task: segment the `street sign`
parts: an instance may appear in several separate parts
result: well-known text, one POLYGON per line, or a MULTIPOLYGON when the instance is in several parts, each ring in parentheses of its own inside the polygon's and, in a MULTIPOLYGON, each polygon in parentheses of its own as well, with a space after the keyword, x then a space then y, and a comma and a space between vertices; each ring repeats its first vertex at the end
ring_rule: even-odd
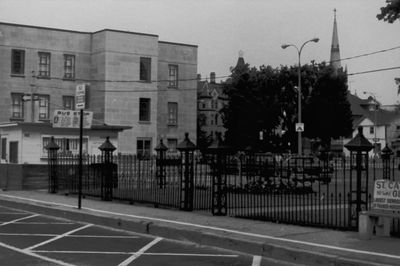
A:
MULTIPOLYGON (((54 112, 53 123, 53 127, 56 128, 79 128, 80 126, 80 122, 79 124, 80 118, 80 111, 66 110, 55 110, 54 112)), ((84 111, 83 114, 83 128, 85 128, 90 129, 92 124, 93 115, 93 111, 84 111)))
POLYGON ((85 109, 86 99, 86 84, 80 84, 76 86, 75 100, 76 108, 76 109, 80 110, 81 109, 85 109))
POLYGON ((298 132, 303 132, 304 130, 304 123, 296 123, 295 128, 297 133, 298 132))

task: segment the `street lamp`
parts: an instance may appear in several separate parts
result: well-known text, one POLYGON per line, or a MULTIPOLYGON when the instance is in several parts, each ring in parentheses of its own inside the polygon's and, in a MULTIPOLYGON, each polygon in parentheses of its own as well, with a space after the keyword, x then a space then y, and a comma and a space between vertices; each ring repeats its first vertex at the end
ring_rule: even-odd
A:
MULTIPOLYGON (((296 45, 290 44, 283 44, 280 48, 285 49, 291 46, 295 48, 297 48, 296 49, 298 53, 298 123, 301 124, 301 74, 301 60, 300 62, 301 54, 302 50, 305 45, 310 42, 315 42, 316 44, 319 40, 319 38, 314 38, 305 42, 301 45, 300 50, 296 45)), ((302 136, 301 138, 302 130, 300 129, 295 129, 298 130, 298 155, 302 155, 302 136)))

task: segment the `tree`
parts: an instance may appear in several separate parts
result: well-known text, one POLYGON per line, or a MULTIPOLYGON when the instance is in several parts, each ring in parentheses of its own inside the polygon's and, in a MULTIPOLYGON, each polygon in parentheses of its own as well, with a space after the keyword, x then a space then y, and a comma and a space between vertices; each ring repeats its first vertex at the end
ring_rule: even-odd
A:
POLYGON ((205 131, 201 129, 206 123, 206 115, 204 114, 199 114, 197 120, 197 146, 200 150, 204 150, 205 149, 212 143, 213 137, 205 131))
POLYGON ((305 136, 312 138, 319 138, 325 147, 329 148, 331 138, 337 138, 350 135, 352 131, 352 115, 347 96, 348 92, 347 83, 347 74, 342 71, 335 72, 330 66, 320 68, 320 75, 315 84, 308 103, 305 107, 305 116, 304 120, 306 125, 305 136))
POLYGON ((400 0, 386 0, 387 5, 383 7, 380 8, 381 12, 378 14, 377 15, 378 20, 383 20, 389 22, 387 23, 392 23, 397 20, 400 20, 400 0))

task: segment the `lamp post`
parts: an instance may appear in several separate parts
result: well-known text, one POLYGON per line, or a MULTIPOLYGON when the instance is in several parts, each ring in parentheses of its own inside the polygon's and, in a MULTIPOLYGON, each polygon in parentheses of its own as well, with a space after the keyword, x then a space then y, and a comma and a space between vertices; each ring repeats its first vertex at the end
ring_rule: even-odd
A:
MULTIPOLYGON (((301 45, 300 50, 296 45, 290 44, 283 44, 280 48, 285 49, 291 46, 293 47, 297 50, 298 54, 298 104, 298 123, 300 124, 302 120, 301 119, 301 59, 300 61, 302 49, 305 45, 310 42, 315 42, 316 44, 319 40, 319 38, 314 38, 305 42, 301 45)), ((298 129, 298 155, 302 155, 302 139, 301 134, 302 136, 302 131, 298 129)))

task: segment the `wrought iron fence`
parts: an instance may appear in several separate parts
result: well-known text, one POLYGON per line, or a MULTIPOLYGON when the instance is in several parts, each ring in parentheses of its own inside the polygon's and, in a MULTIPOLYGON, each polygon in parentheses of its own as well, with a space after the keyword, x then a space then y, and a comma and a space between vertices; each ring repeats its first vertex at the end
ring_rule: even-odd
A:
MULTIPOLYGON (((252 154, 241 152, 233 154, 203 154, 195 151, 190 157, 176 155, 154 156, 144 160, 132 155, 123 155, 113 156, 112 163, 105 167, 101 157, 87 155, 83 157, 83 183, 82 191, 84 195, 112 199, 124 200, 130 203, 146 203, 158 207, 162 206, 179 209, 185 209, 181 206, 191 206, 189 210, 206 211, 218 215, 226 215, 243 218, 312 226, 352 230, 357 228, 353 193, 356 187, 355 164, 348 158, 328 158, 272 154, 252 154), (185 181, 188 176, 186 160, 190 161, 193 184, 186 189, 185 181), (182 201, 192 201, 187 205, 182 201), (183 197, 189 192, 190 197, 183 197)), ((65 156, 59 155, 57 159, 58 190, 67 193, 78 193, 78 156, 65 156)), ((384 167, 380 158, 370 160, 365 166, 363 190, 366 198, 366 208, 369 208, 374 180, 383 178, 384 167)), ((390 178, 393 180, 400 175, 398 158, 392 157, 389 162, 390 178)), ((395 220, 393 226, 394 233, 400 232, 400 222, 395 220)))

